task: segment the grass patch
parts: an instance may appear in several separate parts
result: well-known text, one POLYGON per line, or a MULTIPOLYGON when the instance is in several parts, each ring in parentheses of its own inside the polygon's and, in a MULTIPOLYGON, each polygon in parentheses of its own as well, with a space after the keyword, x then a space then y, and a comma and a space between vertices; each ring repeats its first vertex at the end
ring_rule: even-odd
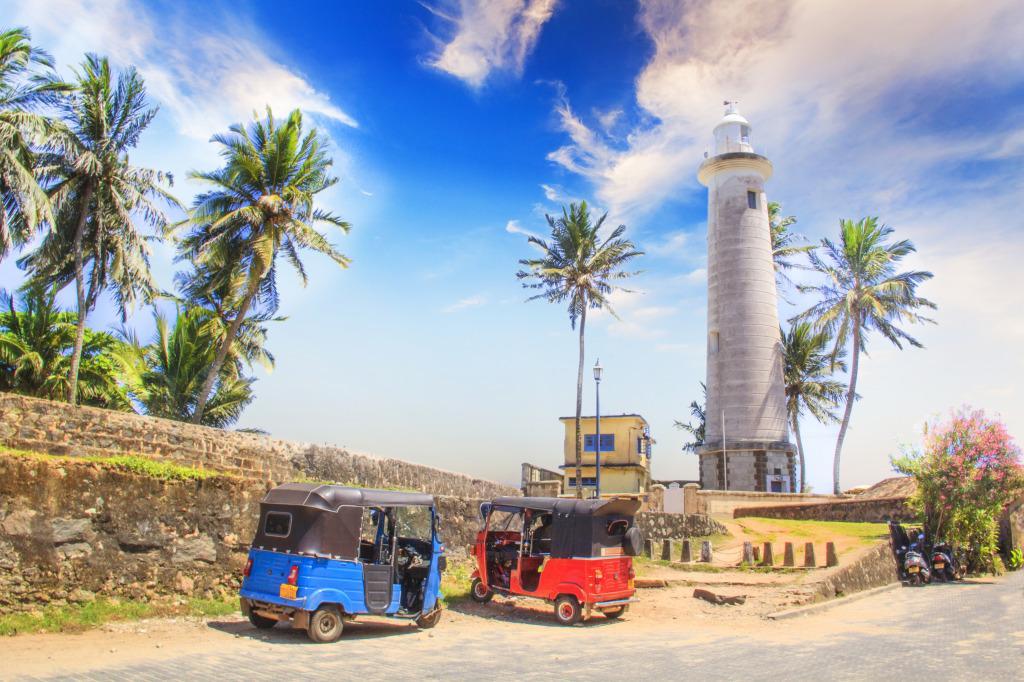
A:
POLYGON ((469 597, 472 574, 476 569, 476 563, 473 559, 454 560, 449 557, 447 570, 441 575, 441 597, 445 607, 450 607, 466 601, 469 597))
POLYGON ((124 471, 161 480, 201 480, 219 476, 228 476, 229 474, 219 473, 191 467, 187 467, 151 459, 137 455, 120 455, 111 457, 92 456, 81 458, 87 461, 98 463, 115 470, 124 471))
POLYGON ((181 604, 157 604, 100 597, 90 603, 48 607, 39 614, 22 613, 0 616, 0 636, 41 632, 54 632, 63 633, 78 632, 94 628, 109 622, 130 621, 153 617, 213 617, 229 615, 238 611, 238 598, 233 596, 216 599, 191 598, 182 600, 181 604))
POLYGON ((38 452, 21 450, 0 446, 0 454, 5 454, 48 461, 65 462, 84 462, 96 463, 110 469, 127 472, 162 480, 201 480, 219 476, 236 477, 234 474, 210 471, 198 468, 182 466, 149 458, 139 455, 126 455, 106 456, 96 455, 81 457, 56 456, 38 452))

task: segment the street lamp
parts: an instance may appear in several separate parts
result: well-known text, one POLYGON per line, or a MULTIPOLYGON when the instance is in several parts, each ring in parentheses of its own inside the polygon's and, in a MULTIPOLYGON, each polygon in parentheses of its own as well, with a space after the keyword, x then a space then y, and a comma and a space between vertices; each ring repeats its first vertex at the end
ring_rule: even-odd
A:
POLYGON ((603 369, 600 365, 598 359, 593 369, 596 389, 596 436, 595 440, 596 468, 596 498, 600 500, 601 494, 601 484, 600 473, 601 462, 600 451, 601 447, 600 414, 599 387, 602 376, 603 369))

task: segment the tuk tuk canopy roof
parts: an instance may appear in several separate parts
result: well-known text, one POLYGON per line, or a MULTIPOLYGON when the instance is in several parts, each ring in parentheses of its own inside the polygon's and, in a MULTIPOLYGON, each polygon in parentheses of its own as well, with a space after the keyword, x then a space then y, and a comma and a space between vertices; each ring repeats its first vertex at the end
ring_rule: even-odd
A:
POLYGON ((641 505, 640 500, 633 497, 622 497, 603 500, 583 500, 566 498, 517 497, 506 496, 494 498, 491 503, 493 509, 504 511, 516 511, 527 509, 552 512, 559 515, 594 516, 616 515, 633 516, 638 511, 641 505))
POLYGON ((333 512, 344 506, 373 507, 413 506, 435 506, 433 495, 421 493, 367 489, 336 485, 309 483, 287 483, 270 490, 263 500, 263 504, 278 506, 298 506, 311 507, 333 512))

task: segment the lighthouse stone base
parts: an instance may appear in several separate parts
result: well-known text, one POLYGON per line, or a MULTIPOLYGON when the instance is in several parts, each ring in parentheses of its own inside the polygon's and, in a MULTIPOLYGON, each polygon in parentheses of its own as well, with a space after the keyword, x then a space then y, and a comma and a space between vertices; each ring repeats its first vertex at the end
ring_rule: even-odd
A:
POLYGON ((795 446, 787 442, 727 441, 725 446, 720 442, 701 445, 697 451, 699 459, 701 488, 705 490, 729 490, 762 492, 797 493, 797 463, 795 446), (728 463, 728 472, 726 477, 725 464, 726 459, 728 463))

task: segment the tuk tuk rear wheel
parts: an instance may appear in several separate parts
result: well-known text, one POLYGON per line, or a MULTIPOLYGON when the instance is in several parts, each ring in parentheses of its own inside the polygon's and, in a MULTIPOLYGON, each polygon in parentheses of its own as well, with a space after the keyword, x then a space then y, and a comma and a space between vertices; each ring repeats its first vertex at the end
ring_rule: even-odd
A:
POLYGON ((278 620, 259 615, 251 610, 248 615, 248 619, 253 626, 259 629, 267 629, 272 628, 277 624, 278 620))
POLYGON ((474 602, 481 603, 481 604, 489 602, 493 598, 494 593, 487 589, 479 578, 474 578, 471 584, 470 595, 474 602))
POLYGON ((620 606, 620 607, 603 611, 604 616, 610 619, 616 619, 620 617, 624 614, 626 610, 626 606, 620 606))
POLYGON ((576 597, 571 595, 562 595, 556 600, 555 607, 555 614, 558 622, 564 625, 573 625, 579 622, 582 616, 582 609, 580 604, 576 597))
POLYGON ((307 633, 312 641, 318 643, 328 643, 336 641, 341 635, 343 630, 343 620, 337 606, 325 605, 319 607, 310 617, 307 633))

